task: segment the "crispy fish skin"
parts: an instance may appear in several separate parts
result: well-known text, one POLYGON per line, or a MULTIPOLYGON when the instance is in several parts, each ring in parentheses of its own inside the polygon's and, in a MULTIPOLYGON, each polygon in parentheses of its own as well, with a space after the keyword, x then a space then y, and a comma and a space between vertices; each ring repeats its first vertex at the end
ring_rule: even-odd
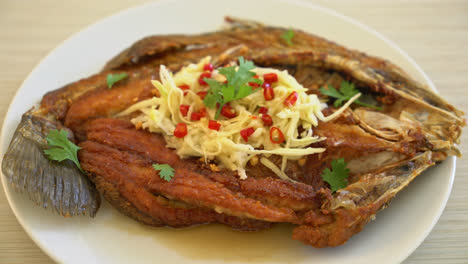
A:
POLYGON ((425 170, 436 163, 432 161, 431 152, 429 151, 420 154, 408 160, 387 167, 381 168, 377 172, 362 175, 359 180, 338 191, 331 203, 324 204, 323 208, 319 214, 313 211, 309 212, 304 218, 304 224, 298 227, 293 230, 293 238, 318 248, 339 246, 347 241, 354 234, 360 232, 367 223, 374 218, 376 213, 385 207, 397 193, 403 189, 408 183, 425 170))
MULTIPOLYGON (((158 226, 165 225, 180 227, 213 222, 220 222, 241 230, 256 230, 267 228, 274 222, 290 222, 298 225, 292 237, 315 247, 337 246, 344 243, 354 234, 360 231, 369 220, 391 200, 393 196, 426 168, 450 155, 461 155, 455 144, 459 142, 461 127, 465 125, 464 114, 424 86, 414 81, 402 70, 388 61, 346 48, 322 38, 296 30, 292 46, 288 46, 281 37, 286 29, 265 26, 258 23, 227 18, 230 28, 221 31, 194 36, 174 35, 149 37, 137 42, 110 61, 100 73, 48 93, 43 97, 40 110, 34 113, 56 126, 63 124, 71 129, 83 148, 79 153, 80 160, 89 177, 108 201, 122 212, 143 223, 158 226), (172 72, 191 62, 195 62, 208 55, 213 56, 215 65, 227 64, 241 55, 260 66, 287 69, 299 82, 324 99, 317 89, 327 84, 338 86, 342 80, 351 81, 364 91, 376 97, 384 111, 378 112, 365 108, 349 109, 339 120, 319 125, 315 132, 327 136, 327 141, 321 143, 328 149, 325 153, 306 157, 305 167, 289 161, 286 172, 301 183, 293 183, 278 179, 262 165, 247 167, 249 179, 241 182, 231 171, 213 172, 193 160, 181 161, 173 151, 166 148, 161 136, 135 130, 128 121, 111 118, 134 103, 154 95, 149 80, 158 79, 159 66, 164 63, 172 72), (349 164, 367 164, 364 170, 352 167, 348 187, 332 195, 319 173, 330 164, 331 159, 343 156, 349 164), (151 167, 151 163, 167 163, 175 167, 176 175, 171 182, 162 181, 151 167), (106 74, 126 71, 129 77, 110 90, 106 87, 106 74)), ((6 176, 12 178, 16 171, 12 171, 6 176)), ((90 192, 95 188, 88 185, 90 192)))

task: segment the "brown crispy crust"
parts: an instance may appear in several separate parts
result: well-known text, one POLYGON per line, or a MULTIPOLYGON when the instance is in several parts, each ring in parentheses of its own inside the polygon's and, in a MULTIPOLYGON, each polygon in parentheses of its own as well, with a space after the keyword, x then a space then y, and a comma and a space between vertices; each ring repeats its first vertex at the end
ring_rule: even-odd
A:
MULTIPOLYGON (((180 227, 213 222, 220 222, 242 230, 255 230, 269 227, 268 222, 288 222, 300 225, 294 231, 293 238, 318 247, 337 246, 347 241, 350 236, 360 231, 371 215, 376 213, 382 204, 373 204, 358 210, 345 210, 329 211, 326 207, 333 198, 329 189, 320 189, 314 186, 277 179, 272 176, 250 174, 247 180, 240 181, 227 171, 213 172, 201 165, 195 160, 181 160, 173 150, 165 148, 163 136, 135 129, 129 121, 114 119, 97 119, 87 124, 87 141, 80 143, 81 150, 79 156, 83 168, 92 175, 97 175, 91 178, 99 189, 112 204, 127 214, 144 223, 180 227), (171 165, 176 171, 175 176, 170 182, 163 181, 151 167, 151 163, 163 163, 171 165), (118 188, 111 183, 119 183, 118 188)), ((331 145, 334 140, 349 142, 335 137, 349 134, 356 140, 362 137, 368 143, 359 145, 357 152, 352 154, 352 146, 344 146, 352 157, 356 153, 378 151, 390 147, 371 135, 355 135, 351 125, 344 131, 335 130, 336 134, 329 134, 331 145)), ((336 147, 338 153, 346 153, 336 147)))
MULTIPOLYGON (((169 223, 149 215, 139 209, 132 203, 127 200, 121 193, 114 183, 105 180, 105 178, 96 176, 92 173, 87 173, 90 178, 107 201, 116 209, 121 213, 137 221, 147 225, 158 227, 162 226, 181 227, 185 227, 202 224, 217 222, 227 225, 234 229, 242 231, 257 231, 270 228, 273 223, 254 220, 246 218, 240 218, 218 213, 204 209, 205 214, 204 221, 196 221, 192 218, 191 218, 189 213, 183 214, 185 218, 175 221, 173 220, 178 218, 175 215, 169 223)), ((171 205, 171 202, 164 198, 156 195, 155 200, 157 201, 160 213, 164 214, 171 213, 171 208, 175 205, 171 205)), ((181 203, 177 204, 180 208, 181 203)))
POLYGON ((139 222, 149 225, 154 226, 164 226, 163 222, 156 218, 153 218, 144 213, 140 211, 135 207, 124 197, 122 197, 118 189, 116 188, 114 183, 107 181, 103 178, 96 175, 88 172, 87 174, 90 180, 94 183, 96 187, 107 201, 116 209, 123 214, 132 218, 139 222))

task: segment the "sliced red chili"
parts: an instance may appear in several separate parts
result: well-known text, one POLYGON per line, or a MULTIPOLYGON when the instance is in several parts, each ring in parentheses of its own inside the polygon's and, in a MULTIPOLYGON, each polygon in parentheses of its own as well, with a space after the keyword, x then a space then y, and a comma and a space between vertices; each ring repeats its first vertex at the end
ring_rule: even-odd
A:
POLYGON ((293 106, 296 102, 298 98, 298 93, 294 91, 294 92, 291 93, 284 101, 284 105, 285 105, 289 107, 293 106))
POLYGON ((203 101, 206 96, 208 92, 206 91, 200 91, 202 92, 197 92, 197 94, 203 101))
POLYGON ((191 117, 190 116, 191 121, 198 121, 204 116, 199 112, 192 112, 191 117))
POLYGON ((269 85, 265 85, 264 89, 263 89, 264 94, 264 98, 266 101, 270 101, 274 99, 274 97, 275 97, 273 88, 269 85))
POLYGON ((236 116, 236 113, 234 109, 228 105, 224 105, 222 108, 220 114, 228 118, 232 118, 236 116))
POLYGON ((210 63, 206 64, 205 64, 203 68, 204 71, 208 71, 210 72, 214 70, 214 66, 210 63))
POLYGON ((188 132, 187 129, 187 125, 184 123, 178 123, 174 131, 174 136, 178 138, 182 138, 186 136, 188 132))
POLYGON ((267 114, 268 112, 268 108, 264 107, 260 107, 259 112, 261 114, 267 114))
POLYGON ((265 74, 263 75, 264 81, 264 82, 269 83, 271 84, 276 82, 278 81, 278 77, 276 73, 267 73, 269 74, 265 74))
POLYGON ((182 116, 185 116, 183 117, 187 116, 189 109, 190 106, 188 105, 181 104, 179 108, 180 108, 180 113, 181 111, 182 116))
POLYGON ((190 88, 190 86, 186 84, 183 84, 178 86, 182 91, 183 89, 183 95, 186 96, 188 92, 188 91, 190 88))
POLYGON ((192 112, 190 119, 193 121, 197 121, 201 119, 202 117, 206 117, 207 116, 207 112, 206 108, 202 108, 196 112, 192 112))
POLYGON ((271 142, 276 143, 274 144, 279 144, 283 142, 285 140, 284 135, 280 129, 276 127, 271 127, 270 130, 270 138, 271 142))
POLYGON ((206 108, 202 107, 204 108, 202 108, 198 111, 202 117, 206 117, 207 116, 207 112, 206 108))
MULTIPOLYGON (((250 84, 248 85, 254 88, 256 88, 260 87, 260 84, 252 82, 247 83, 250 84)), ((260 78, 258 77, 260 76, 256 75, 254 76, 253 77, 253 78, 258 79, 260 78)))
POLYGON ((211 74, 213 73, 210 72, 203 72, 199 77, 198 81, 200 85, 209 85, 205 82, 204 78, 211 78, 211 74))
POLYGON ((244 129, 240 131, 240 134, 243 139, 247 142, 249 137, 255 132, 255 129, 251 127, 244 129))
POLYGON ((267 126, 271 126, 273 123, 272 117, 269 115, 265 113, 266 114, 262 114, 262 120, 264 125, 267 126))
POLYGON ((214 120, 209 120, 208 127, 210 129, 214 130, 219 131, 221 124, 218 122, 214 120))
POLYGON ((250 84, 248 85, 254 88, 256 88, 260 87, 260 84, 252 82, 247 83, 250 84))
POLYGON ((177 87, 183 90, 189 90, 190 88, 190 86, 186 84, 181 84, 183 85, 180 85, 177 87))

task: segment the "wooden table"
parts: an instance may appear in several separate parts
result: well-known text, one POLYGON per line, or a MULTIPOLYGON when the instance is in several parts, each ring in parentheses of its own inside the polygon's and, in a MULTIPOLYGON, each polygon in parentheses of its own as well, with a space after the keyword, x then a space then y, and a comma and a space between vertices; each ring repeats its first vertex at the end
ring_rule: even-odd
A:
MULTIPOLYGON (((382 33, 395 42, 413 58, 432 79, 439 90, 448 101, 468 112, 468 50, 468 1, 457 0, 423 1, 384 1, 360 0, 356 1, 319 1, 318 3, 358 20, 382 33)), ((132 1, 94 1, 90 0, 68 1, 54 0, 32 1, 0 0, 0 85, 2 93, 0 95, 0 117, 2 122, 11 99, 25 77, 44 56, 67 37, 101 18, 146 1, 142 0, 132 1)), ((444 213, 434 229, 421 246, 407 259, 404 263, 468 263, 468 155, 458 160, 454 188, 444 213)), ((10 209, 2 189, 0 195, 0 263, 52 263, 51 259, 42 252, 25 233, 10 209)), ((468 153, 468 131, 464 132, 461 148, 464 153, 468 153)))

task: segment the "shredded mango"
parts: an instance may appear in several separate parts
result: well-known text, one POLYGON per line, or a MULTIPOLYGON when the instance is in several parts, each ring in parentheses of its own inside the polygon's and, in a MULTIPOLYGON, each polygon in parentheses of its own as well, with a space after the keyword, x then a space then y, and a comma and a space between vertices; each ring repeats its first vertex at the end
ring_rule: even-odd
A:
MULTIPOLYGON (((330 121, 342 113, 359 95, 355 96, 336 112, 326 118, 321 111, 328 106, 319 100, 315 94, 306 94, 307 90, 285 71, 280 71, 275 69, 258 67, 252 70, 261 78, 266 73, 277 73, 278 81, 272 84, 275 96, 273 100, 266 102, 262 91, 256 92, 236 101, 231 101, 230 106, 236 111, 237 116, 229 119, 224 117, 217 121, 221 124, 220 131, 209 129, 208 121, 215 118, 216 109, 206 108, 207 115, 196 122, 190 120, 191 114, 205 107, 202 100, 197 93, 203 91, 207 91, 208 87, 199 84, 198 79, 203 70, 204 65, 210 62, 211 58, 207 56, 197 64, 191 64, 183 68, 174 75, 162 65, 160 69, 160 81, 152 81, 153 85, 158 89, 161 96, 138 102, 119 114, 120 116, 139 111, 139 115, 131 120, 133 124, 154 133, 161 133, 165 138, 168 147, 176 149, 177 154, 182 158, 197 156, 204 158, 205 162, 213 160, 221 167, 237 171, 241 179, 247 178, 245 168, 250 159, 257 155, 262 154, 261 163, 270 169, 282 179, 290 179, 284 172, 288 160, 298 160, 304 156, 325 151, 325 149, 308 147, 312 143, 318 142, 325 139, 313 135, 313 127, 318 125, 318 121, 330 121), (279 144, 273 143, 270 139, 270 127, 264 125, 259 112, 260 107, 268 107, 268 113, 272 118, 274 126, 278 128, 284 133, 285 141, 279 144), (178 138, 173 135, 176 125, 182 122, 186 124, 188 133, 184 138, 178 138), (288 107, 282 103, 293 92, 298 92, 298 98, 295 105, 288 107), (277 155, 282 156, 281 169, 267 159, 270 155, 277 155), (240 134, 242 130, 251 127, 256 131, 245 141, 240 134), (189 105, 188 114, 184 117, 180 110, 180 105, 189 105), (183 90, 177 86, 189 84, 190 88, 185 96, 183 90), (303 132, 299 133, 301 127, 303 132)), ((222 82, 226 78, 214 70, 211 77, 222 82)))

